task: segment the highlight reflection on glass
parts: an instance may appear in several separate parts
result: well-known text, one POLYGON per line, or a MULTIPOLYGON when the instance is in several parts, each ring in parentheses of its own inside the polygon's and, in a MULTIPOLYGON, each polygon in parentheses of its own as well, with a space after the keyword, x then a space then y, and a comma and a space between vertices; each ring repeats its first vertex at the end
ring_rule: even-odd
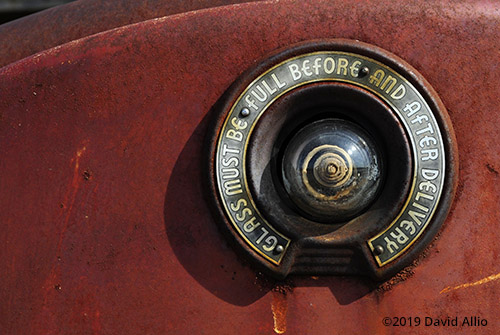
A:
POLYGON ((289 196, 296 206, 308 216, 314 220, 329 223, 342 222, 361 214, 372 202, 377 196, 381 178, 381 167, 380 156, 373 140, 363 129, 351 122, 339 119, 324 119, 310 124, 298 131, 288 144, 283 155, 282 166, 283 183, 289 196))

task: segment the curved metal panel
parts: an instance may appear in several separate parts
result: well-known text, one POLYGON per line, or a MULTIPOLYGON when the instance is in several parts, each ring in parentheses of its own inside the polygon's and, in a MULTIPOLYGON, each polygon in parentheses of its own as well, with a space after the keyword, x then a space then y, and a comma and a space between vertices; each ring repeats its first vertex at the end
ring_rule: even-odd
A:
POLYGON ((271 1, 222 7, 143 22, 88 37, 16 62, 0 69, 0 264, 0 328, 2 333, 56 334, 267 333, 394 333, 403 329, 410 332, 498 334, 499 255, 500 149, 498 130, 500 19, 499 5, 483 2, 469 3, 390 1, 344 3, 316 1, 271 1), (356 39, 387 49, 415 67, 434 87, 448 109, 457 137, 461 168, 457 196, 441 234, 414 267, 408 268, 382 286, 356 278, 296 277, 287 283, 273 282, 242 263, 225 244, 210 214, 202 184, 203 140, 210 108, 243 70, 278 49, 300 41, 328 37, 356 39), (461 325, 385 327, 384 318, 418 317, 441 318, 459 318, 461 325), (463 324, 465 318, 476 321, 487 320, 487 326, 463 324))

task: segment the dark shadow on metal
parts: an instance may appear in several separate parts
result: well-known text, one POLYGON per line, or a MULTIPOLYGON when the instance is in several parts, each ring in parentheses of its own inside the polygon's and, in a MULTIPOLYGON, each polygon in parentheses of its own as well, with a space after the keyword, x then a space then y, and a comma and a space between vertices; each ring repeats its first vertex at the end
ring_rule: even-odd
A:
POLYGON ((328 287, 335 298, 340 305, 348 305, 360 299, 376 290, 378 288, 379 284, 366 277, 348 276, 337 277, 331 276, 308 277, 294 276, 293 282, 296 287, 328 287))
POLYGON ((165 226, 169 241, 174 253, 179 261, 189 274, 203 287, 219 298, 234 305, 245 306, 251 304, 266 294, 270 289, 268 285, 264 285, 255 271, 241 262, 233 251, 228 245, 218 229, 204 195, 205 190, 203 186, 202 159, 207 156, 203 154, 203 143, 205 136, 207 121, 206 116, 197 127, 179 155, 168 182, 164 208, 165 226))
POLYGON ((164 213, 166 233, 170 244, 175 255, 183 267, 197 282, 214 295, 223 300, 234 305, 243 306, 249 305, 261 298, 270 291, 283 285, 294 287, 328 287, 340 305, 347 305, 361 298, 375 289, 377 285, 368 279, 357 277, 321 277, 291 276, 284 281, 278 281, 255 270, 239 255, 229 246, 214 219, 206 199, 207 190, 203 187, 204 183, 202 179, 205 175, 201 167, 206 166, 202 160, 207 158, 203 151, 205 135, 208 121, 206 116, 196 128, 179 155, 170 177, 167 188, 164 207, 164 213))

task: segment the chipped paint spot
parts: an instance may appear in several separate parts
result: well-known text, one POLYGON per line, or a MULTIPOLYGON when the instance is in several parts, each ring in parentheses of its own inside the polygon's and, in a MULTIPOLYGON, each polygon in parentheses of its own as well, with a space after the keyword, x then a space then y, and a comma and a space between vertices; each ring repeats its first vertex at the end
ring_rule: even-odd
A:
POLYGON ((281 292, 277 291, 272 291, 273 297, 271 308, 273 314, 274 326, 274 332, 278 334, 282 334, 286 332, 286 327, 287 305, 287 298, 286 293, 281 292))
POLYGON ((492 275, 477 281, 471 283, 467 283, 463 284, 453 287, 449 286, 440 291, 440 294, 459 289, 467 288, 469 287, 481 285, 486 283, 500 279, 500 273, 497 273, 499 274, 492 275))

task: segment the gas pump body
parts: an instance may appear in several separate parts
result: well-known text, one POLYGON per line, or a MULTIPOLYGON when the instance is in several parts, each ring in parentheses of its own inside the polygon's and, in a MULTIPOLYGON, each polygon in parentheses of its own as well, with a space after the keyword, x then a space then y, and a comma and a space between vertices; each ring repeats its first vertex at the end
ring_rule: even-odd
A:
MULTIPOLYGON (((452 331, 483 334, 498 334, 500 269, 498 265, 499 244, 500 146, 497 137, 499 110, 500 6, 494 2, 334 1, 292 1, 218 2, 166 7, 158 0, 158 11, 138 7, 130 13, 122 0, 89 18, 73 11, 98 7, 92 0, 73 3, 0 27, 2 36, 25 35, 17 53, 0 53, 0 154, 0 268, 0 328, 4 334, 67 334, 258 333, 317 334, 350 333, 384 334, 400 331, 443 334, 452 331), (236 250, 221 230, 210 204, 214 195, 206 188, 206 137, 212 125, 214 105, 245 71, 292 45, 323 39, 346 39, 370 44, 394 54, 416 69, 432 86, 445 107, 454 130, 459 160, 458 181, 454 201, 438 235, 414 261, 391 277, 378 281, 360 276, 292 275, 282 280, 273 279, 236 250)), ((17 44, 3 41, 14 51, 17 44)))

